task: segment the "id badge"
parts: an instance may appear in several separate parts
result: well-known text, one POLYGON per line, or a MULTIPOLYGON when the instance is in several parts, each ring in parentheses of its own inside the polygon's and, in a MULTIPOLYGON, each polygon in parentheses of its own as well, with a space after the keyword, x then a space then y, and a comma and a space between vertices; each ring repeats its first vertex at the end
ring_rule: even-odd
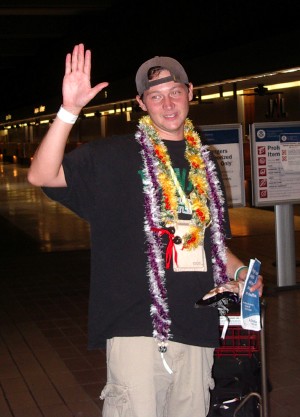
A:
MULTIPOLYGON (((203 245, 199 245, 196 249, 190 250, 182 249, 183 245, 183 241, 181 244, 174 245, 173 250, 173 268, 174 272, 194 271, 198 271, 203 272, 207 271, 207 266, 205 253, 203 245), (177 253, 177 256, 174 255, 175 249, 177 253)), ((177 224, 175 235, 182 237, 187 233, 190 224, 190 220, 179 220, 177 224)))

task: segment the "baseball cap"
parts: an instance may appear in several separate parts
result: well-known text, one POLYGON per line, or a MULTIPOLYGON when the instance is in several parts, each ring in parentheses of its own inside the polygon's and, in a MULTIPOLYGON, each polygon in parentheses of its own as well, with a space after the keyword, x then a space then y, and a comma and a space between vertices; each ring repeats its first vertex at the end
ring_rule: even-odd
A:
POLYGON ((174 58, 161 56, 155 56, 142 64, 139 68, 136 74, 136 87, 139 95, 141 96, 144 92, 152 86, 164 83, 170 81, 172 81, 185 84, 189 84, 188 77, 182 65, 176 60, 174 58), (149 80, 148 77, 148 73, 149 69, 156 66, 160 66, 169 71, 170 72, 170 76, 159 79, 149 80))

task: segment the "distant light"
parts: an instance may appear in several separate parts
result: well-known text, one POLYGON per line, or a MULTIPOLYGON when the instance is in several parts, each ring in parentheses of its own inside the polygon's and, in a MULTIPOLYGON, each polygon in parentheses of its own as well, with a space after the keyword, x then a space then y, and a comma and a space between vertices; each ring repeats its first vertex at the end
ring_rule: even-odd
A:
POLYGON ((300 67, 296 67, 296 68, 289 69, 281 71, 283 73, 291 73, 296 72, 300 70, 300 67))
POLYGON ((284 89, 286 88, 299 87, 300 85, 300 81, 293 81, 295 82, 280 83, 268 86, 266 87, 270 90, 284 89))
MULTIPOLYGON (((215 93, 213 94, 203 95, 201 96, 201 100, 215 99, 220 98, 220 94, 219 93, 215 93)), ((223 97, 228 97, 233 96, 233 92, 231 91, 227 91, 229 92, 223 92, 223 97)), ((237 91, 237 94, 242 94, 242 90, 238 90, 240 91, 237 91)))
POLYGON ((34 108, 34 114, 45 112, 46 108, 46 107, 45 105, 41 105, 38 107, 34 108))
POLYGON ((101 113, 102 116, 112 114, 116 113, 115 112, 112 108, 111 110, 103 111, 101 113))

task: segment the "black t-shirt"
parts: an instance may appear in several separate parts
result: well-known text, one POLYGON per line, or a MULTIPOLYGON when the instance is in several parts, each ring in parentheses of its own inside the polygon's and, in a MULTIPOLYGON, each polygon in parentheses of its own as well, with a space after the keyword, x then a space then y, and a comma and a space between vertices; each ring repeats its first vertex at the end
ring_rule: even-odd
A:
MULTIPOLYGON (((152 336, 153 329, 150 314, 151 302, 147 272, 146 242, 144 230, 144 200, 142 180, 142 162, 140 146, 132 135, 95 140, 83 145, 65 155, 63 163, 67 186, 63 188, 53 188, 43 187, 44 192, 51 198, 61 203, 89 222, 91 237, 91 272, 89 310, 89 349, 105 347, 106 339, 116 336, 152 336)), ((205 249, 208 267, 207 272, 174 272, 172 267, 166 271, 166 279, 167 297, 171 322, 171 332, 173 341, 199 346, 216 347, 219 342, 218 315, 216 309, 209 307, 201 309, 194 308, 194 303, 214 286, 210 250, 210 231, 208 227, 205 236, 205 249)), ((188 165, 184 156, 185 142, 165 141, 169 151, 173 166, 181 184, 188 192, 188 165)), ((225 224, 227 236, 231 237, 226 209, 225 224)))

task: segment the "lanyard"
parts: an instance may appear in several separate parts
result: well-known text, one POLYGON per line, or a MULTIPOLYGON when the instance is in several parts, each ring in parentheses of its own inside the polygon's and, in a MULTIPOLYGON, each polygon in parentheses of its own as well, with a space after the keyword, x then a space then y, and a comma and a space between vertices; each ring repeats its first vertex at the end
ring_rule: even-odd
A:
POLYGON ((180 183, 179 182, 177 177, 172 166, 169 167, 170 173, 170 174, 174 183, 180 198, 185 207, 185 209, 192 213, 192 206, 190 201, 187 197, 182 188, 180 183))

